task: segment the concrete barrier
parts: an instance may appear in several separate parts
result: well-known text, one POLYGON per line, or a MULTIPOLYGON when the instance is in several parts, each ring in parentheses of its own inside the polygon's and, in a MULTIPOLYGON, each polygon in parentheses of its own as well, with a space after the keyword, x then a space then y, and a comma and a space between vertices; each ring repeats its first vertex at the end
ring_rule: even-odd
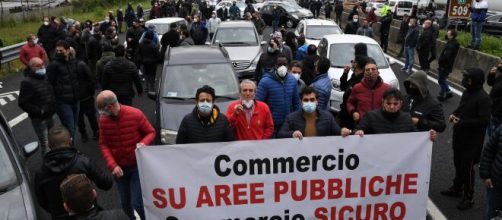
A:
POLYGON ((69 18, 70 16, 73 12, 73 6, 63 6, 65 7, 45 8, 41 9, 43 10, 36 9, 28 11, 15 13, 5 14, 3 15, 2 20, 4 22, 8 22, 13 21, 17 23, 22 23, 28 21, 32 21, 37 20, 41 22, 42 22, 44 16, 52 16, 59 17, 62 15, 67 15, 69 18))
MULTIPOLYGON (((460 83, 462 78, 462 70, 469 67, 477 67, 484 70, 487 75, 490 69, 499 62, 500 58, 495 56, 465 48, 461 47, 455 61, 454 66, 453 72, 449 75, 450 80, 456 83, 460 83)), ((397 56, 402 45, 397 43, 399 34, 399 29, 401 22, 401 20, 394 19, 391 26, 389 37, 388 53, 397 56)), ((375 40, 380 41, 380 23, 376 23, 372 26, 375 36, 375 40)), ((445 45, 445 41, 438 39, 436 42, 437 56, 439 56, 445 45)), ((347 22, 348 13, 344 12, 342 20, 342 25, 341 27, 343 30, 347 22)), ((437 60, 434 60, 431 64, 431 69, 433 72, 437 72, 437 66, 438 68, 437 60)), ((418 64, 418 56, 415 52, 415 64, 419 65, 418 64)), ((489 88, 485 83, 485 88, 488 89, 489 88)))

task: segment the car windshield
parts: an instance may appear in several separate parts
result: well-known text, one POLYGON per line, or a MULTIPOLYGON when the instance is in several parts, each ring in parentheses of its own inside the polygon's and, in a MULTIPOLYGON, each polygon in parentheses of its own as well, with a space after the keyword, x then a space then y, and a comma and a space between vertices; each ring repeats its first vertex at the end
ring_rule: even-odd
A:
MULTIPOLYGON (((329 54, 329 58, 333 67, 343 68, 345 66, 350 64, 350 62, 354 57, 354 47, 355 43, 343 43, 339 44, 331 44, 329 54)), ((386 58, 379 45, 373 44, 367 44, 368 56, 372 58, 376 61, 378 68, 388 68, 388 64, 386 58)))
POLYGON ((306 36, 304 36, 308 39, 311 39, 320 40, 323 36, 331 34, 341 34, 342 32, 340 28, 336 26, 318 25, 314 25, 312 26, 308 26, 306 36))
POLYGON ((163 34, 167 32, 168 31, 169 31, 170 24, 157 24, 159 23, 155 24, 149 23, 150 24, 146 24, 146 26, 153 25, 155 26, 155 31, 159 34, 163 34))
POLYGON ((15 183, 16 183, 17 180, 13 165, 12 166, 13 161, 11 161, 11 159, 8 155, 4 145, 0 140, 0 192, 4 189, 10 186, 15 183))
POLYGON ((219 28, 216 33, 214 37, 215 38, 213 42, 216 44, 220 43, 225 46, 240 45, 255 46, 259 45, 257 37, 253 28, 219 28))
POLYGON ((162 95, 164 98, 177 99, 190 99, 195 97, 196 89, 201 87, 204 85, 208 85, 214 88, 217 96, 234 97, 238 97, 239 90, 232 66, 228 63, 224 63, 222 64, 203 64, 181 65, 171 66, 167 67, 166 72, 168 74, 165 79, 162 90, 162 95))

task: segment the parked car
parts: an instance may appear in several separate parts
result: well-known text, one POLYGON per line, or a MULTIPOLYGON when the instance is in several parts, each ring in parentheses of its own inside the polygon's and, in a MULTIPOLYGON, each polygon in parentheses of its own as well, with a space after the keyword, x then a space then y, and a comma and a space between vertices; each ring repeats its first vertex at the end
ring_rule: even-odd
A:
POLYGON ((244 11, 246 7, 246 5, 244 1, 238 0, 237 1, 233 0, 222 0, 216 5, 215 9, 216 11, 224 6, 228 9, 232 6, 234 1, 237 3, 236 4, 236 6, 239 8, 240 12, 240 18, 243 18, 244 14, 244 11))
POLYGON ((399 82, 390 65, 396 62, 391 58, 386 56, 377 42, 373 39, 365 36, 343 34, 345 35, 339 35, 335 34, 333 35, 328 35, 324 36, 319 44, 318 50, 320 57, 327 57, 331 62, 331 67, 328 72, 328 74, 333 84, 330 101, 330 107, 333 112, 338 113, 340 109, 344 92, 340 90, 340 78, 344 70, 344 66, 349 65, 354 57, 354 45, 358 43, 366 43, 368 51, 368 56, 372 58, 376 61, 382 80, 395 88, 399 88, 399 82))
POLYGON ((253 23, 244 21, 231 21, 227 22, 222 22, 216 31, 211 44, 212 46, 216 46, 220 45, 224 46, 228 53, 231 61, 239 79, 247 78, 251 78, 254 74, 256 66, 262 52, 261 46, 266 44, 266 41, 261 41, 261 38, 257 32, 253 23))
POLYGON ((407 0, 393 0, 389 1, 389 6, 391 9, 395 18, 401 18, 406 14, 411 15, 412 9, 414 2, 415 1, 407 0))
POLYGON ((277 6, 277 10, 279 10, 280 15, 279 26, 284 25, 289 28, 296 27, 300 20, 307 18, 312 18, 313 14, 309 10, 302 8, 295 7, 285 2, 275 1, 270 1, 265 3, 262 9, 260 10, 262 17, 267 25, 272 25, 273 18, 273 14, 274 6, 277 6))
POLYGON ((21 149, 17 143, 8 123, 2 113, 0 111, 0 195, 0 215, 2 219, 11 220, 27 220, 37 219, 36 206, 35 207, 34 194, 31 190, 29 176, 24 164, 27 158, 38 150, 38 142, 33 142, 26 145, 21 149))
POLYGON ((313 44, 317 46, 322 37, 326 35, 335 34, 343 34, 343 32, 339 26, 333 20, 315 19, 304 19, 299 22, 296 29, 295 33, 298 37, 300 34, 304 34, 306 39, 306 44, 313 44))
POLYGON ((156 108, 155 112, 156 118, 155 126, 159 135, 156 142, 163 144, 174 144, 179 126, 184 116, 192 111, 196 104, 195 97, 196 89, 204 85, 208 85, 214 88, 216 93, 215 103, 219 108, 221 112, 225 112, 228 105, 233 101, 239 99, 239 86, 235 71, 230 60, 227 52, 224 47, 192 46, 183 46, 168 49, 164 63, 163 70, 159 78, 159 84, 157 92, 149 92, 148 97, 154 100, 156 104, 156 108))
MULTIPOLYGON (((484 33, 496 36, 502 36, 502 14, 492 14, 488 15, 482 29, 483 33, 484 33)), ((471 22, 467 20, 456 20, 458 21, 452 20, 454 21, 449 21, 449 25, 448 27, 453 29, 457 28, 458 30, 462 30, 468 32, 470 32, 471 26, 471 22)))

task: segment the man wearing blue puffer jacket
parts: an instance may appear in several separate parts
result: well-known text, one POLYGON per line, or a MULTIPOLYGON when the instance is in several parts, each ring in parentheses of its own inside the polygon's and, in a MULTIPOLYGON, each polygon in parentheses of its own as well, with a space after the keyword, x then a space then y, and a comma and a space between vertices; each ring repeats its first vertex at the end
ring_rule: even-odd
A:
POLYGON ((279 54, 276 59, 276 65, 274 69, 268 70, 265 71, 258 85, 256 97, 257 100, 265 102, 269 107, 272 114, 274 125, 274 137, 276 136, 277 132, 281 127, 287 115, 292 112, 300 109, 299 95, 297 91, 297 81, 287 70, 287 59, 285 55, 279 54))
POLYGON ((316 92, 317 92, 319 96, 318 101, 318 109, 328 111, 329 109, 329 103, 331 92, 331 81, 328 76, 328 71, 331 65, 330 64, 330 60, 327 58, 323 57, 319 59, 319 60, 316 64, 315 68, 316 68, 315 72, 317 74, 313 80, 311 87, 313 87, 316 92))
POLYGON ((479 50, 480 49, 481 39, 481 33, 486 17, 488 9, 488 5, 487 0, 476 0, 470 8, 469 7, 471 14, 471 22, 472 20, 471 29, 471 41, 469 46, 467 47, 475 50, 479 50))

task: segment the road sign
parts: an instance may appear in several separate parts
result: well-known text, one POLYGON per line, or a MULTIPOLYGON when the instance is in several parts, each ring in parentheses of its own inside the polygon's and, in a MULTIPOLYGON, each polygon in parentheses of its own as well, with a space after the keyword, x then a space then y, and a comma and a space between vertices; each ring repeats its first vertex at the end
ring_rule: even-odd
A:
POLYGON ((472 0, 450 0, 450 4, 448 10, 448 18, 459 19, 467 19, 470 17, 470 13, 469 8, 472 4, 472 0))

